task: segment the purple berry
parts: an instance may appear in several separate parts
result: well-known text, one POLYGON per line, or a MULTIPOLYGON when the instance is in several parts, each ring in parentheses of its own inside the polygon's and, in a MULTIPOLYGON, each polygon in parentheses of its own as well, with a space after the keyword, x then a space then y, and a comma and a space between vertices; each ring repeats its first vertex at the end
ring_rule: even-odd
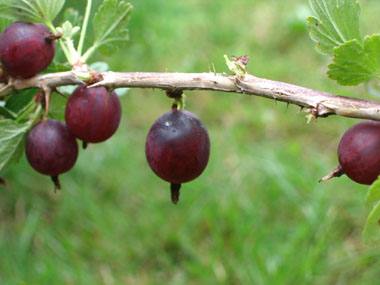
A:
POLYGON ((43 174, 51 176, 56 183, 56 184, 59 189, 58 175, 68 171, 74 166, 78 155, 78 145, 76 139, 69 131, 64 123, 60 121, 51 119, 40 122, 33 127, 28 134, 26 140, 26 156, 28 161, 35 170, 43 174))
POLYGON ((380 173, 380 122, 374 121, 364 121, 355 125, 348 130, 346 132, 341 139, 338 149, 338 156, 339 162, 344 172, 349 178, 358 183, 369 185, 375 181, 380 173))
POLYGON ((0 58, 4 70, 13 77, 26 78, 31 77, 47 68, 53 59, 55 51, 55 43, 52 37, 52 33, 44 24, 40 24, 23 22, 15 22, 6 27, 0 35, 0 58))
POLYGON ((207 129, 198 117, 190 112, 173 110, 166 113, 157 119, 152 126, 148 134, 146 142, 146 155, 148 163, 154 172, 162 179, 171 183, 172 195, 173 202, 176 203, 178 199, 180 184, 190 181, 198 177, 204 170, 208 163, 210 151, 210 143, 207 129))
POLYGON ((119 99, 115 92, 108 93, 105 87, 89 88, 83 85, 78 87, 70 97, 66 106, 65 115, 66 124, 73 135, 85 142, 92 143, 96 143, 104 141, 111 137, 117 130, 121 117, 121 107, 119 99))

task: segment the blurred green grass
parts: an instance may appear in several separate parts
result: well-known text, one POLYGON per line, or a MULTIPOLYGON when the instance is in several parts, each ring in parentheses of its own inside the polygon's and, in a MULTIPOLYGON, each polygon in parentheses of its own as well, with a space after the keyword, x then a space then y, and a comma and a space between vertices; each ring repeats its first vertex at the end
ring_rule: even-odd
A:
MULTIPOLYGON (((204 92, 187 92, 187 109, 197 114, 209 129, 212 146, 211 158, 207 169, 197 180, 183 185, 180 202, 176 207, 170 203, 168 185, 153 174, 145 161, 144 148, 146 134, 155 119, 170 108, 171 102, 162 91, 134 89, 122 98, 123 118, 117 134, 104 144, 92 145, 81 153, 76 166, 68 173, 61 176, 62 192, 54 193, 49 179, 33 171, 25 160, 3 173, 11 185, 0 188, 0 284, 376 284, 379 276, 380 247, 363 245, 360 236, 369 209, 364 206, 366 187, 354 184, 344 177, 321 184, 317 180, 337 165, 336 150, 340 135, 357 120, 333 117, 306 124, 305 114, 295 107, 260 98, 235 94, 204 92)), ((130 24, 131 40, 126 48, 109 58, 98 56, 93 60, 108 61, 113 71, 207 72, 214 63, 217 72, 228 72, 222 56, 250 54, 251 59, 248 70, 255 75, 348 96, 367 97, 363 87, 349 88, 339 86, 325 76, 328 59, 317 54, 307 32, 304 20, 307 0, 266 1, 238 0, 233 1, 190 0, 186 1, 164 0, 130 1, 135 7, 130 24)), ((380 9, 378 1, 362 1, 363 33, 378 31, 372 24, 380 9)), ((67 1, 67 5, 84 10, 82 1, 67 1)))

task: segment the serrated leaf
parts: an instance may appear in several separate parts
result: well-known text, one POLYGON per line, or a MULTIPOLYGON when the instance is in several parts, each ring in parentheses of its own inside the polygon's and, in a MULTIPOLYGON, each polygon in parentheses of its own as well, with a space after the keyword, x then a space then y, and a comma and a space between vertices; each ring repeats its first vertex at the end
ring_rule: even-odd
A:
POLYGON ((0 123, 0 170, 18 162, 22 155, 24 151, 24 147, 26 134, 30 127, 31 127, 30 123, 20 124, 14 121, 10 120, 2 120, 0 123))
POLYGON ((126 26, 129 20, 132 10, 133 6, 131 4, 124 1, 114 0, 104 0, 103 4, 99 8, 93 19, 93 25, 95 33, 95 46, 97 46, 103 54, 108 55, 112 54, 119 46, 125 43, 129 39, 129 35, 128 30, 126 26))
POLYGON ((2 0, 0 4, 0 17, 15 20, 19 20, 35 22, 47 23, 51 23, 58 14, 62 8, 66 0, 2 0))
POLYGON ((331 79, 337 80, 340 85, 356 85, 374 78, 380 78, 380 34, 376 34, 374 35, 365 37, 363 44, 356 39, 345 43, 338 47, 334 48, 335 57, 333 61, 329 66, 328 75, 331 79))
POLYGON ((380 180, 378 179, 372 184, 368 190, 365 202, 367 203, 365 204, 371 204, 380 200, 380 180))
POLYGON ((63 38, 66 39, 73 39, 74 36, 79 33, 80 27, 78 26, 73 26, 71 22, 67 21, 65 21, 62 25, 61 27, 57 27, 57 32, 63 34, 63 38))
POLYGON ((73 26, 81 26, 82 18, 80 14, 77 10, 70 7, 66 9, 63 14, 63 22, 69 21, 73 26))
POLYGON ((319 53, 333 55, 333 48, 354 39, 360 40, 361 38, 359 28, 360 5, 358 1, 354 0, 309 0, 310 5, 317 17, 309 17, 307 20, 311 39, 317 43, 316 48, 319 53))
POLYGON ((380 218, 380 202, 378 202, 373 208, 367 219, 364 229, 362 233, 362 237, 365 243, 373 242, 377 242, 380 241, 380 226, 379 222, 380 218))

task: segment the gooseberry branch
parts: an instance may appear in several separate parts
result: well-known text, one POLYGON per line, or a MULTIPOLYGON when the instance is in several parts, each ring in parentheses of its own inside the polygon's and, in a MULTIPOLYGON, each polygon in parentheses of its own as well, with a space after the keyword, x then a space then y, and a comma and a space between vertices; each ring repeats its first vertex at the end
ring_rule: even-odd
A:
MULTIPOLYGON (((304 108, 316 118, 321 117, 326 117, 330 115, 337 115, 347 117, 376 120, 380 121, 380 102, 347 97, 331 94, 286 83, 257 77, 249 74, 243 76, 239 75, 234 75, 211 73, 161 73, 139 72, 114 72, 111 71, 98 74, 96 82, 90 87, 103 86, 114 89, 123 87, 136 88, 157 88, 165 90, 206 90, 228 92, 259 96, 274 100, 296 105, 304 108)), ((62 72, 39 75, 28 79, 13 79, 6 85, 0 86, 0 96, 5 96, 15 90, 20 90, 35 87, 45 89, 53 89, 60 86, 83 84, 83 80, 77 77, 77 73, 71 71, 66 72, 62 72)))

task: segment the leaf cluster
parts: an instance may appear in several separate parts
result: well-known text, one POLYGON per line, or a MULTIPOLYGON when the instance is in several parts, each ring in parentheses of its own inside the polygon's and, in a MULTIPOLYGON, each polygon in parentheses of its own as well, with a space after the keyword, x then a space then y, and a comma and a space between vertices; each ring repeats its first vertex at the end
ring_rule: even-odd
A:
POLYGON ((327 73, 330 78, 337 81, 340 85, 356 85, 376 78, 380 79, 380 34, 369 35, 362 37, 359 30, 360 6, 358 0, 309 0, 311 8, 316 15, 307 19, 311 39, 316 42, 316 50, 320 53, 334 57, 329 65, 327 73))

